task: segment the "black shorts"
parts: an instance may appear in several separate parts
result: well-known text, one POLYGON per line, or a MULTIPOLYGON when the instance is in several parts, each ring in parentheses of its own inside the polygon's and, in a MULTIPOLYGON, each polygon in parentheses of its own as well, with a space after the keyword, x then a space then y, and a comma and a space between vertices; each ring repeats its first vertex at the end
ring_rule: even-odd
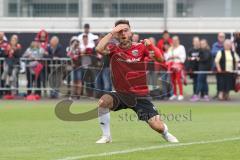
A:
POLYGON ((132 95, 125 94, 114 92, 110 92, 112 93, 107 93, 113 97, 113 108, 110 110, 115 111, 116 111, 124 109, 132 109, 137 115, 139 120, 146 121, 146 122, 153 117, 157 115, 159 115, 157 110, 155 106, 151 103, 149 99, 145 97, 143 98, 136 97, 132 95))

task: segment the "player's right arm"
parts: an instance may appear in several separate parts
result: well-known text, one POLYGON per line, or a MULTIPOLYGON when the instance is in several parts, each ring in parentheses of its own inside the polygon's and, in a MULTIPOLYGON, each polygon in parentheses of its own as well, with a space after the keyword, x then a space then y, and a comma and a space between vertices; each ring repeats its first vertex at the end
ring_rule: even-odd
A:
POLYGON ((96 48, 96 50, 97 52, 102 54, 105 55, 110 53, 108 48, 107 47, 108 43, 112 38, 112 37, 116 36, 116 34, 125 28, 125 26, 120 24, 120 25, 117 26, 113 28, 113 30, 101 39, 98 44, 96 48))

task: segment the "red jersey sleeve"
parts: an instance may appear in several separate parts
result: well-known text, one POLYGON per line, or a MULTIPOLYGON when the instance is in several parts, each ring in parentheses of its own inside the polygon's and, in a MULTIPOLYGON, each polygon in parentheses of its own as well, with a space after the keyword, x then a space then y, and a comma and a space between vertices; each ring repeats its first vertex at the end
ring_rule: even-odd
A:
POLYGON ((117 48, 116 44, 113 44, 111 43, 107 45, 107 49, 108 49, 110 53, 110 57, 111 56, 115 53, 116 53, 116 48, 117 48))
POLYGON ((152 57, 150 55, 152 51, 154 53, 154 57, 158 59, 161 58, 162 58, 162 54, 160 50, 161 49, 159 49, 155 46, 153 45, 149 45, 151 46, 147 46, 145 50, 145 56, 150 57, 152 57))

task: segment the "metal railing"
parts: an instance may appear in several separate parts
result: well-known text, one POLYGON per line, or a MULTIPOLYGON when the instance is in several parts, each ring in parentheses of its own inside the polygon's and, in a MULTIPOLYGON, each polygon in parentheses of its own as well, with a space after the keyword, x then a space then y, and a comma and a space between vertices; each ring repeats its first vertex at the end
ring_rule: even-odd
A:
MULTIPOLYGON (((38 92, 40 95, 43 91, 46 95, 47 91, 51 91, 55 90, 58 86, 54 85, 60 81, 64 81, 62 73, 67 72, 71 72, 71 58, 59 58, 55 59, 47 58, 32 59, 24 58, 17 59, 13 65, 7 64, 6 58, 0 58, 0 79, 1 77, 0 86, 0 90, 2 94, 6 94, 6 92, 12 92, 16 93, 23 92, 29 94, 33 92, 38 92), (52 74, 57 71, 58 73, 52 74)), ((68 83, 70 84, 71 76, 70 74, 69 78, 70 78, 68 83)), ((69 73, 64 73, 67 74, 69 73)))
MULTIPOLYGON (((74 94, 72 89, 75 87, 73 83, 73 69, 74 71, 71 58, 59 58, 55 59, 49 58, 42 58, 36 59, 22 58, 15 60, 15 65, 9 66, 5 58, 0 58, 0 94, 3 95, 9 93, 16 95, 28 95, 34 93, 48 97, 55 94, 67 95, 71 96, 74 94), (25 70, 22 69, 25 68, 25 70)), ((170 85, 170 81, 168 77, 172 73, 166 70, 154 70, 156 69, 147 71, 148 83, 149 86, 160 86, 161 89, 166 84, 170 85), (166 81, 165 83, 163 79, 165 77, 166 81)), ((103 90, 98 90, 95 83, 97 78, 97 73, 103 68, 99 67, 88 66, 87 68, 92 71, 97 71, 93 74, 92 81, 88 81, 83 78, 82 81, 85 82, 86 96, 88 88, 95 93, 103 90)), ((216 79, 212 77, 217 74, 217 72, 211 71, 195 71, 190 74, 204 74, 211 75, 211 77, 208 81, 208 83, 216 84, 216 79)), ((232 72, 240 75, 240 71, 238 70, 232 72)), ((190 73, 186 73, 186 75, 190 73)))

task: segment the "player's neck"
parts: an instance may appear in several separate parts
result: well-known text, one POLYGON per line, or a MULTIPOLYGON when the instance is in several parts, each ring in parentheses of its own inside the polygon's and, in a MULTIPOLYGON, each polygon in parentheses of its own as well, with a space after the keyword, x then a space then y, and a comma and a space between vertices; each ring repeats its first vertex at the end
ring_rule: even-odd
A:
POLYGON ((120 48, 125 49, 129 49, 131 47, 132 43, 131 41, 127 41, 129 42, 121 43, 119 44, 120 48))

